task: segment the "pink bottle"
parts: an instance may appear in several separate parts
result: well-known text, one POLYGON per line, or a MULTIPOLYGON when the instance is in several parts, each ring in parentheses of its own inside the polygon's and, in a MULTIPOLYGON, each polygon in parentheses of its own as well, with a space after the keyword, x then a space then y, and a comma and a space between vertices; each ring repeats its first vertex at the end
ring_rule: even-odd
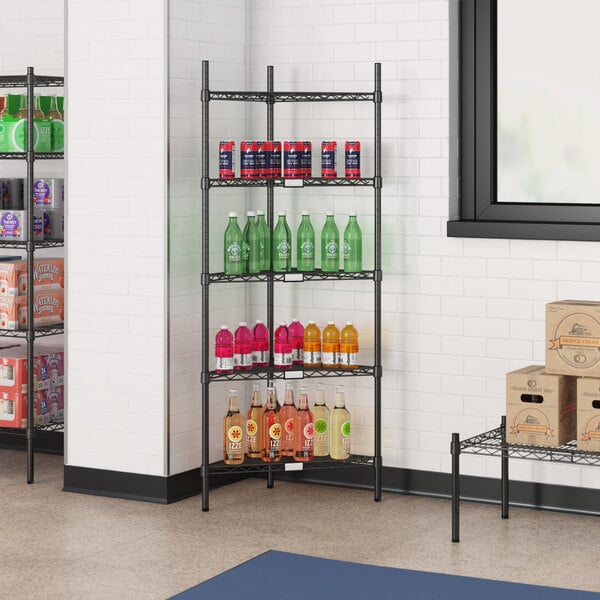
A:
POLYGON ((253 330, 253 347, 252 362, 253 366, 269 366, 269 332, 267 327, 261 320, 257 320, 253 330))
POLYGON ((292 369, 292 345, 289 336, 288 328, 284 323, 280 323, 274 334, 274 365, 275 369, 292 369))
POLYGON ((247 322, 240 322, 238 327, 235 332, 234 341, 234 370, 252 370, 252 359, 253 337, 251 332, 247 326, 247 322))
POLYGON ((292 361, 294 365, 304 365, 304 326, 296 319, 292 319, 292 321, 288 328, 289 332, 289 336, 292 346, 292 361))
POLYGON ((233 335, 226 325, 222 325, 217 333, 215 340, 215 347, 216 373, 233 373, 234 369, 234 350, 233 335))

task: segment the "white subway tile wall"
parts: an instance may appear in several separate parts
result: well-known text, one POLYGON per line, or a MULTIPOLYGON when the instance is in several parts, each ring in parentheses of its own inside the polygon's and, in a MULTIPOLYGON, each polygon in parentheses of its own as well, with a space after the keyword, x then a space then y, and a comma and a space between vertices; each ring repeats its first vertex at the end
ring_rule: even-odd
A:
POLYGON ((117 0, 113 2, 70 0, 68 7, 68 141, 69 202, 67 219, 68 275, 68 349, 67 464, 71 465, 166 476, 165 360, 166 218, 166 87, 165 74, 166 14, 163 0, 117 0))

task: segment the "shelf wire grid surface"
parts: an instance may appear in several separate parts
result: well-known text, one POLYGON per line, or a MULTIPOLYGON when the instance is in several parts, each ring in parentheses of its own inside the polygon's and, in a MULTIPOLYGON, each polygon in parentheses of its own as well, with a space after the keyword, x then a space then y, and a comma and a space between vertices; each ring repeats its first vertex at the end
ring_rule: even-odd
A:
POLYGON ((241 101, 248 102, 320 102, 343 101, 374 101, 374 92, 272 92, 260 91, 256 92, 240 91, 209 91, 209 100, 241 101))
MULTIPOLYGON (((578 450, 575 440, 561 446, 555 447, 514 444, 507 444, 506 449, 510 458, 531 459, 552 462, 573 463, 587 465, 600 466, 600 453, 578 450)), ((502 426, 459 442, 461 453, 495 456, 502 456, 504 432, 502 426)))
MULTIPOLYGON (((36 338, 56 335, 64 333, 64 324, 59 324, 55 325, 35 327, 35 336, 36 338)), ((4 337, 25 338, 27 335, 27 330, 10 330, 0 329, 0 337, 4 337)))
MULTIPOLYGON (((26 248, 28 242, 21 240, 0 239, 0 248, 26 248)), ((45 240, 41 241, 34 241, 34 246, 37 248, 49 248, 60 247, 64 246, 64 240, 45 240)))
MULTIPOLYGON (((34 156, 36 160, 57 160, 64 159, 64 152, 34 152, 34 156)), ((0 155, 0 159, 7 160, 26 160, 27 156, 27 152, 2 152, 0 155)))
POLYGON ((259 459, 249 459, 246 455, 243 463, 238 465, 227 465, 222 462, 213 463, 209 466, 210 474, 227 474, 257 472, 266 472, 270 470, 280 472, 284 471, 295 472, 307 470, 364 466, 373 464, 373 457, 362 455, 351 455, 349 459, 343 460, 335 460, 328 457, 315 457, 313 461, 303 462, 297 462, 290 458, 284 457, 281 461, 268 463, 264 462, 259 459))
POLYGON ((209 375, 211 381, 259 380, 274 379, 278 380, 283 379, 299 379, 310 378, 331 377, 374 376, 376 369, 372 366, 359 366, 354 369, 336 369, 295 367, 285 370, 277 370, 271 367, 256 367, 251 370, 243 371, 236 371, 233 373, 218 373, 211 371, 209 375))
MULTIPOLYGON (((64 77, 60 76, 48 76, 34 75, 34 85, 37 87, 64 87, 64 77)), ((27 77, 22 75, 17 75, 13 76, 0 76, 0 88, 19 88, 26 87, 27 83, 27 77)))
POLYGON ((374 178, 347 178, 339 177, 333 178, 312 177, 308 178, 267 178, 247 179, 237 178, 225 179, 213 178, 209 179, 209 185, 211 188, 216 187, 265 187, 271 184, 275 187, 287 187, 291 188, 306 187, 329 186, 339 186, 370 187, 374 187, 374 178))
MULTIPOLYGON (((64 431, 64 423, 49 423, 47 424, 34 426, 35 432, 49 432, 64 431)), ((0 434, 4 433, 9 434, 26 435, 27 429, 25 428, 16 428, 0 427, 0 434)))
POLYGON ((212 283, 235 282, 266 282, 271 278, 277 282, 299 282, 315 280, 374 280, 374 271, 364 271, 352 273, 342 271, 328 272, 324 272, 320 270, 308 271, 298 271, 294 269, 290 272, 274 272, 248 273, 237 275, 229 275, 221 272, 209 274, 209 281, 212 283))

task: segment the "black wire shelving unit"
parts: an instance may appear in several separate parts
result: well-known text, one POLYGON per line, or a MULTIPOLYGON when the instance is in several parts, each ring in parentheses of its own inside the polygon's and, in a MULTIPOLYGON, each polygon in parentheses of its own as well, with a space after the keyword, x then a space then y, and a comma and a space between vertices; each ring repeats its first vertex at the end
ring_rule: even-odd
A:
MULTIPOLYGON (((27 211, 26 227, 28 234, 27 241, 18 241, 0 240, 0 249, 20 248, 26 250, 27 262, 27 284, 28 288, 27 303, 28 318, 26 330, 0 330, 0 337, 26 338, 28 365, 33 365, 35 339, 64 333, 64 325, 35 327, 33 322, 34 258, 35 249, 61 247, 65 244, 63 240, 34 241, 33 237, 34 229, 33 209, 34 203, 34 194, 33 190, 35 169, 34 165, 36 160, 59 160, 64 158, 64 152, 36 153, 34 149, 34 96, 36 88, 64 87, 64 77, 35 75, 33 67, 28 67, 26 76, 0 76, 0 89, 25 88, 27 95, 27 152, 18 152, 0 153, 0 160, 25 160, 27 164, 27 174, 25 192, 27 211)), ((51 423, 38 426, 34 425, 34 409, 31 394, 34 389, 34 370, 30 367, 27 371, 28 390, 27 415, 27 427, 22 429, 8 428, 0 428, 0 434, 4 432, 26 436, 27 458, 27 484, 34 484, 34 467, 35 437, 36 433, 60 431, 64 429, 64 423, 51 423)))
POLYGON ((521 444, 506 443, 506 417, 503 416, 499 427, 461 441, 458 433, 453 433, 451 445, 452 463, 452 542, 460 542, 460 454, 468 454, 501 457, 501 515, 503 519, 509 518, 509 458, 513 458, 549 462, 575 464, 587 466, 600 466, 600 453, 577 449, 576 441, 572 441, 560 446, 537 446, 521 444))
POLYGON ((274 90, 274 68, 267 66, 267 90, 255 92, 239 91, 214 91, 209 89, 209 62, 202 61, 202 108, 202 272, 201 276, 202 367, 201 379, 202 391, 202 511, 209 511, 210 476, 258 472, 267 473, 267 487, 273 488, 275 472, 331 468, 370 467, 373 472, 374 501, 381 501, 381 381, 382 377, 381 352, 381 284, 382 280, 381 257, 381 106, 382 100, 380 63, 374 63, 374 87, 372 92, 280 92, 274 90), (374 214, 374 270, 357 273, 329 273, 320 271, 277 273, 272 271, 234 276, 209 272, 209 195, 212 188, 247 187, 265 187, 267 202, 267 222, 272 235, 274 226, 274 189, 279 188, 296 188, 312 186, 360 186, 373 188, 374 214), (371 376, 374 381, 374 450, 372 456, 353 455, 344 461, 316 457, 313 461, 304 463, 286 460, 276 463, 265 463, 246 458, 241 465, 226 465, 221 462, 209 464, 209 416, 210 384, 217 381, 296 379, 315 377, 352 377, 371 376), (348 179, 343 178, 265 179, 215 179, 209 177, 209 108, 212 101, 260 102, 266 105, 266 140, 274 140, 274 108, 276 103, 303 102, 373 102, 374 177, 370 178, 348 179), (281 371, 273 369, 274 283, 310 281, 315 280, 365 280, 374 282, 374 365, 362 366, 352 370, 295 368, 281 371), (231 374, 218 374, 210 370, 209 314, 210 308, 209 290, 212 284, 245 283, 260 282, 266 284, 267 324, 271 339, 270 366, 231 374))

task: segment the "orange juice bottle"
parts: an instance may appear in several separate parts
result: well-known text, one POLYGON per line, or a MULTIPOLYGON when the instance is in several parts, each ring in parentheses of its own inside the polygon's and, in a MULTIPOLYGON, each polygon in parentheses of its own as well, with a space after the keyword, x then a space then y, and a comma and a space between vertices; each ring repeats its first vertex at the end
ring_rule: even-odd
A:
POLYGON ((308 321, 308 325, 304 330, 304 367, 321 367, 321 333, 314 321, 308 321))
POLYGON ((346 326, 341 330, 340 355, 339 361, 340 363, 340 367, 344 369, 353 369, 358 367, 358 333, 352 322, 346 322, 346 326))
POLYGON ((340 340, 340 334, 339 330, 332 321, 329 321, 327 325, 323 330, 322 335, 322 366, 325 368, 339 368, 340 340))

